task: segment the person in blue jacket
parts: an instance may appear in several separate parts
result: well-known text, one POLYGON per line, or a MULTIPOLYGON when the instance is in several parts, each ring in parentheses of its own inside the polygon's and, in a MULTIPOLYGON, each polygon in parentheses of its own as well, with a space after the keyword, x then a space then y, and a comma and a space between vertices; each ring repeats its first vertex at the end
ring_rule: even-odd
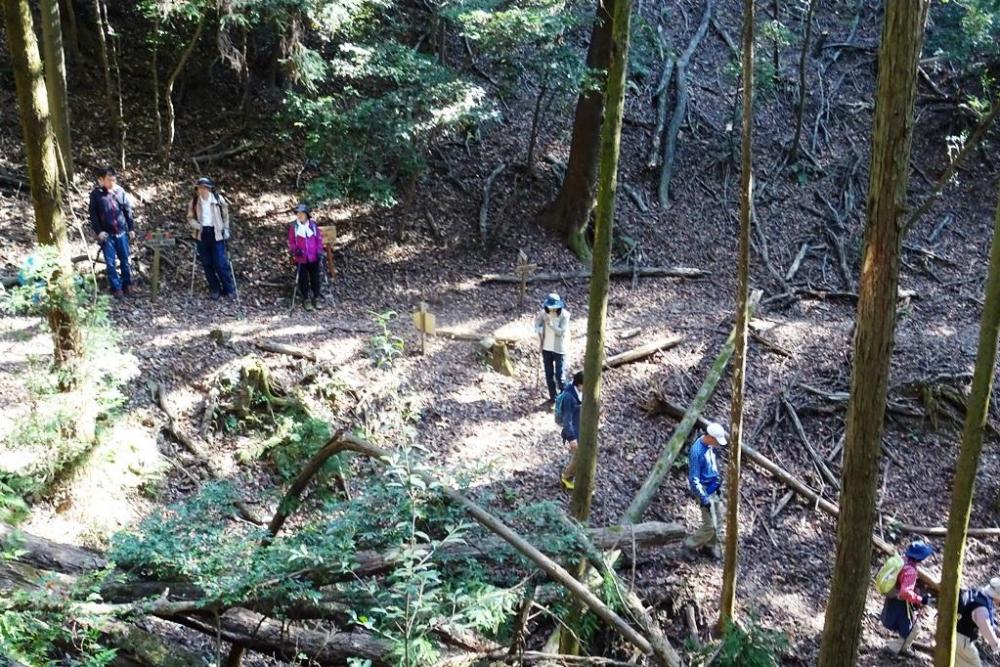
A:
POLYGON ((130 241, 135 239, 135 223, 130 199, 123 189, 117 185, 117 172, 113 167, 107 166, 99 169, 96 173, 98 184, 90 193, 88 211, 90 224, 102 249, 106 265, 109 287, 117 300, 130 293, 132 278, 129 261, 130 253, 130 241), (120 266, 120 276, 116 264, 116 258, 120 266))
POLYGON ((570 453, 570 460, 562 472, 561 477, 562 484, 571 491, 575 486, 576 458, 580 427, 580 418, 584 377, 583 371, 574 374, 571 385, 564 387, 561 406, 563 419, 561 435, 563 441, 570 453))
POLYGON ((690 493, 698 500, 702 518, 701 526, 696 532, 685 540, 684 546, 690 554, 707 548, 713 558, 717 559, 721 558, 721 552, 719 532, 719 516, 722 510, 720 493, 721 479, 715 453, 716 448, 727 444, 726 429, 719 424, 714 422, 708 424, 705 434, 696 440, 690 447, 688 477, 690 493))

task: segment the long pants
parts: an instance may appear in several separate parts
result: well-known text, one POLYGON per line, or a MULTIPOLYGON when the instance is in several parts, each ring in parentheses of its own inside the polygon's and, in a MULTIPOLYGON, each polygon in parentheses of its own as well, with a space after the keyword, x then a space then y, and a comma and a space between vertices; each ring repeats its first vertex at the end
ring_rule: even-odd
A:
POLYGON ((106 265, 109 285, 113 292, 117 292, 131 285, 132 279, 129 262, 129 256, 130 252, 128 234, 124 232, 118 235, 109 234, 101 245, 106 265), (116 257, 120 264, 120 277, 116 265, 116 257))
POLYGON ((558 393, 562 391, 564 386, 563 379, 563 373, 564 355, 543 349, 542 353, 545 375, 549 398, 550 400, 554 400, 558 393))
MULTIPOLYGON (((571 480, 575 478, 575 474, 577 466, 577 456, 578 448, 574 446, 570 451, 570 460, 564 468, 561 475, 563 479, 571 480)), ((568 446, 568 442, 564 439, 563 444, 568 446)))
POLYGON ((956 634, 957 643, 955 661, 955 667, 982 667, 982 661, 977 647, 974 641, 967 637, 961 634, 956 634))
POLYGON ((227 255, 225 241, 217 241, 215 237, 215 231, 213 227, 202 227, 201 237, 197 245, 198 255, 205 272, 209 289, 212 294, 227 296, 235 293, 235 286, 231 267, 227 255))
POLYGON ((321 295, 320 261, 315 262, 299 264, 297 270, 299 292, 304 300, 309 298, 310 290, 311 289, 313 300, 319 299, 321 295))
POLYGON ((685 546, 693 550, 699 549, 706 546, 715 547, 720 546, 719 529, 719 517, 722 511, 721 498, 717 492, 709 496, 709 506, 700 505, 702 520, 699 529, 685 541, 685 546))

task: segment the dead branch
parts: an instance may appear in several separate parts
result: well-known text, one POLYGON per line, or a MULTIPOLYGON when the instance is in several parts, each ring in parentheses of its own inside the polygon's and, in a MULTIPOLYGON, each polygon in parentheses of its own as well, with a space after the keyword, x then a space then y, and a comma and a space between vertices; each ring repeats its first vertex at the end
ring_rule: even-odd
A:
POLYGON ((658 196, 661 207, 669 206, 669 190, 678 137, 681 125, 687 113, 689 93, 689 86, 687 78, 687 67, 692 56, 706 34, 712 14, 713 0, 706 0, 705 9, 700 23, 688 46, 678 59, 676 63, 676 82, 677 93, 675 106, 667 132, 662 169, 658 189, 658 196))
POLYGON ((622 182, 621 186, 627 194, 633 201, 642 213, 647 213, 649 209, 640 192, 630 184, 622 182))
POLYGON ((785 282, 791 282, 799 270, 803 261, 807 254, 810 248, 810 244, 807 242, 803 242, 797 254, 785 275, 785 282))
POLYGON ((247 141, 233 148, 223 150, 215 153, 194 155, 189 157, 197 166, 206 163, 216 162, 245 153, 252 152, 260 149, 266 145, 262 142, 251 142, 247 141))
MULTIPOLYGON (((662 139, 667 117, 669 87, 675 68, 675 60, 672 54, 668 53, 664 60, 658 85, 653 95, 656 102, 656 123, 650 141, 650 146, 647 158, 647 167, 651 169, 656 167, 660 160, 662 139)), ((660 41, 665 45, 665 40, 663 36, 662 25, 660 31, 660 41)))
MULTIPOLYGON (((635 276, 642 278, 666 277, 673 278, 696 279, 707 277, 711 274, 707 271, 685 267, 619 267, 612 267, 610 275, 613 278, 626 278, 631 279, 635 276)), ((524 281, 529 284, 540 282, 553 282, 575 280, 588 280, 592 277, 590 271, 579 272, 545 273, 535 274, 524 281)), ((479 280, 483 283, 493 283, 520 284, 521 280, 518 276, 511 274, 483 274, 479 280)))
POLYGON ((781 400, 786 411, 801 442, 812 460, 819 470, 821 474, 832 487, 839 490, 840 486, 839 480, 832 472, 827 465, 825 461, 817 452, 806 434, 801 422, 793 406, 786 395, 782 394, 781 400))
POLYGON ((318 360, 315 353, 306 349, 266 340, 257 340, 253 343, 258 349, 277 354, 282 354, 314 362, 318 360))
POLYGON ((654 341, 621 353, 607 358, 603 366, 605 370, 618 367, 623 365, 644 359, 660 351, 670 349, 678 345, 684 338, 680 336, 664 336, 654 341))
MULTIPOLYGON (((900 524, 893 527, 904 533, 922 535, 929 537, 937 537, 942 538, 947 535, 947 529, 942 526, 929 527, 904 524, 900 524)), ((1000 528, 967 528, 967 535, 970 537, 1000 537, 1000 528)))
POLYGON ((713 15, 711 18, 711 26, 713 27, 729 49, 734 59, 738 61, 740 60, 741 54, 740 50, 733 39, 725 28, 718 20, 717 16, 713 15))

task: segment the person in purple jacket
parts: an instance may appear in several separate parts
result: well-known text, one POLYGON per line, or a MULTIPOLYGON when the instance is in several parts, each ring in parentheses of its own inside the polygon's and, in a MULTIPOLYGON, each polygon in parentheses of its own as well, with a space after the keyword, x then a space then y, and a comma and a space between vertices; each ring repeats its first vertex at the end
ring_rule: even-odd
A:
POLYGON ((295 207, 296 221, 289 226, 288 235, 288 246, 297 270, 298 289, 302 297, 305 310, 321 309, 321 288, 320 265, 324 250, 321 232, 315 221, 310 217, 311 209, 308 204, 300 203, 295 207), (313 298, 308 298, 311 292, 313 298))

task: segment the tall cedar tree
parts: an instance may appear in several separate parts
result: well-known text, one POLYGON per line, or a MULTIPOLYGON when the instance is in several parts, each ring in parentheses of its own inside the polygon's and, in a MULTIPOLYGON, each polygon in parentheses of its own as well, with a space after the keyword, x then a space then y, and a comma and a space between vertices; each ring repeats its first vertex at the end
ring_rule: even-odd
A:
MULTIPOLYGON (((575 487, 571 503, 571 513, 578 521, 585 522, 589 516, 596 473, 603 365, 605 357, 605 331, 610 275, 612 242, 628 55, 631 0, 616 0, 614 6, 610 60, 605 93, 605 121, 600 133, 600 166, 587 329, 588 333, 584 364, 584 382, 575 487)), ((564 652, 577 652, 572 633, 562 632, 560 649, 564 652)), ((576 603, 571 619, 579 618, 583 607, 576 603)), ((581 557, 579 576, 583 575, 587 568, 586 557, 581 557)))
POLYGON ((27 160, 34 211, 37 240, 40 244, 55 246, 61 271, 54 284, 49 286, 50 295, 53 306, 49 312, 49 322, 54 338, 54 359, 57 366, 70 371, 80 352, 81 342, 77 324, 71 312, 63 308, 70 298, 73 288, 67 231, 59 204, 59 176, 55 142, 51 126, 44 75, 33 26, 30 7, 27 0, 2 0, 7 43, 10 50, 27 160))
POLYGON ((742 40, 742 68, 743 90, 739 253, 737 271, 737 321, 735 329, 731 408, 731 436, 727 480, 727 515, 723 580, 720 610, 720 628, 733 619, 736 593, 736 574, 738 559, 739 526, 738 521, 740 493, 741 457, 747 346, 749 279, 749 255, 753 186, 752 157, 754 77, 754 28, 755 6, 754 0, 744 0, 744 22, 742 40))
POLYGON ((961 446, 954 481, 942 570, 941 597, 938 606, 938 621, 936 634, 935 667, 952 667, 955 655, 955 638, 957 607, 967 534, 976 475, 982 449, 984 429, 988 415, 997 357, 998 337, 1000 333, 1000 204, 997 206, 989 269, 971 397, 968 402, 961 446))
POLYGON ((895 324, 900 249, 910 157, 917 67, 922 45, 929 0, 886 3, 880 53, 862 266, 860 276, 850 400, 847 413, 840 514, 838 519, 836 556, 821 645, 819 667, 849 667, 855 664, 870 573, 872 536, 886 397, 895 324))
POLYGON ((64 50, 62 29, 59 4, 57 0, 40 0, 45 80, 51 121, 57 144, 60 171, 68 181, 73 179, 73 160, 64 50))
MULTIPOLYGON (((601 127, 605 108, 603 87, 590 83, 580 92, 575 112, 569 157, 564 178, 559 192, 543 213, 546 226, 562 235, 569 247, 582 259, 588 254, 586 231, 595 202, 600 154, 601 127)), ((599 0, 597 7, 586 62, 588 70, 602 72, 608 69, 612 50, 612 16, 616 10, 617 0, 599 0)))

